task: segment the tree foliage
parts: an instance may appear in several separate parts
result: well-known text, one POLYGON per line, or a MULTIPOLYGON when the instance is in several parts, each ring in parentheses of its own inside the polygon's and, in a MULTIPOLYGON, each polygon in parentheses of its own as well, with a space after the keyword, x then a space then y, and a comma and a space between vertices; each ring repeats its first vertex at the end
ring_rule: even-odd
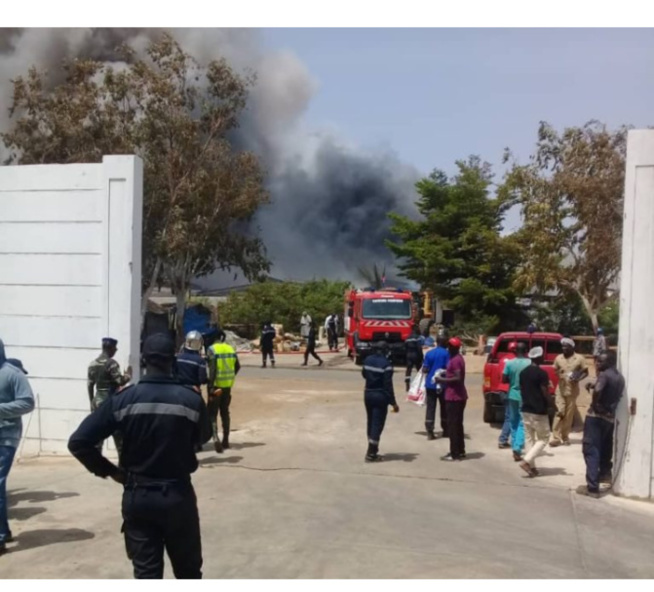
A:
POLYGON ((332 313, 342 315, 344 308, 344 294, 350 283, 342 281, 315 280, 306 283, 276 282, 266 281, 253 284, 245 291, 230 294, 226 302, 219 305, 220 323, 225 324, 250 324, 259 325, 267 320, 277 323, 283 324, 285 331, 297 332, 300 328, 300 319, 303 312, 307 311, 319 328, 327 316, 332 313))
POLYGON ((521 313, 512 286, 514 269, 519 258, 518 246, 511 236, 501 236, 504 217, 508 206, 504 199, 491 196, 492 175, 489 165, 472 156, 468 161, 457 161, 458 174, 451 178, 438 169, 415 185, 420 196, 417 206, 422 218, 416 221, 397 214, 390 215, 393 222, 391 232, 399 238, 398 242, 387 241, 388 246, 399 259, 401 275, 418 283, 425 289, 431 289, 436 297, 455 310, 458 319, 465 323, 468 331, 482 333, 500 328, 509 329, 522 322, 521 313))
POLYGON ((366 282, 368 286, 378 290, 384 287, 386 276, 386 267, 385 265, 380 269, 376 263, 371 268, 359 267, 358 270, 360 277, 366 282))
POLYGON ((227 139, 227 133, 236 127, 254 78, 236 73, 224 59, 213 60, 203 68, 168 34, 151 43, 144 57, 140 57, 127 47, 120 49, 125 64, 115 68, 89 59, 63 63, 64 81, 53 88, 47 87, 47 73, 31 68, 26 76, 15 79, 11 115, 14 119, 13 128, 0 136, 11 152, 10 161, 24 164, 45 163, 99 162, 104 154, 138 154, 144 160, 144 222, 143 235, 145 303, 151 289, 165 281, 172 287, 182 308, 192 278, 210 273, 217 268, 240 267, 247 278, 254 278, 270 268, 261 241, 242 232, 243 223, 248 222, 261 204, 268 202, 262 171, 254 154, 235 151, 227 139))
POLYGON ((554 290, 578 294, 596 330, 598 323, 598 313, 614 296, 612 291, 620 270, 623 198, 627 127, 611 132, 602 124, 592 121, 581 127, 566 128, 560 134, 544 121, 540 124, 536 151, 527 165, 513 164, 499 193, 507 203, 516 203, 522 206, 524 224, 518 236, 523 255, 515 287, 525 292, 554 290))

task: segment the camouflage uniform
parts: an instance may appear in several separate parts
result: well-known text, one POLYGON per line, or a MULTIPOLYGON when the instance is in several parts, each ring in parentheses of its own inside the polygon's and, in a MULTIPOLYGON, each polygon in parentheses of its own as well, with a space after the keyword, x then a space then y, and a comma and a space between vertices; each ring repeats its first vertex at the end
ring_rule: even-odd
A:
MULTIPOLYGON (((118 389, 126 384, 130 381, 130 377, 122 374, 119 364, 104 352, 90 364, 88 368, 88 390, 90 401, 91 411, 94 411, 111 396, 117 393, 118 389)), ((122 449, 122 435, 117 431, 113 436, 114 442, 119 455, 122 449)))

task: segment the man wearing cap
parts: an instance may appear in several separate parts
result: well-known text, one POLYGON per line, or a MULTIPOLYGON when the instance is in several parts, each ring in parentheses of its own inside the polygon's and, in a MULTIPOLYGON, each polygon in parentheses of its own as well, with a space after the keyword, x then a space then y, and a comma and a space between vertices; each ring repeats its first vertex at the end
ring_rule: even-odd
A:
POLYGON ((509 385, 508 396, 508 401, 509 417, 511 433, 511 444, 514 460, 518 461, 522 460, 522 451, 524 444, 524 428, 520 409, 521 409, 522 400, 520 386, 520 375, 522 371, 530 365, 530 360, 526 358, 527 348, 525 342, 518 342, 516 346, 516 357, 505 364, 502 376, 502 381, 509 385))
POLYGON ((465 361, 460 352, 462 343, 459 338, 455 337, 448 341, 449 361, 447 365, 445 376, 436 376, 435 381, 442 384, 445 388, 445 399, 447 418, 447 428, 450 441, 450 453, 441 458, 446 461, 460 461, 466 457, 463 420, 465 408, 468 396, 465 384, 465 361))
MULTIPOLYGON (((114 358, 117 351, 117 340, 106 336, 102 341, 102 353, 89 364, 87 375, 87 387, 91 410, 95 410, 110 397, 117 393, 119 389, 131 381, 131 368, 128 368, 125 374, 121 372, 119 364, 114 358)), ((119 458, 121 449, 121 433, 115 433, 113 438, 119 458)))
POLYGON ((13 542, 13 537, 9 528, 7 506, 7 480, 23 433, 22 416, 31 412, 35 406, 34 396, 24 370, 20 361, 6 358, 4 344, 0 339, 0 555, 6 552, 6 544, 13 542))
POLYGON ((522 402, 522 415, 526 438, 526 453, 523 460, 519 465, 531 478, 538 475, 535 460, 543 451, 547 445, 550 435, 548 412, 551 397, 549 393, 549 376, 540 366, 543 360, 544 352, 543 347, 534 347, 529 352, 528 356, 532 363, 520 373, 519 379, 522 402))
POLYGON ((127 554, 133 563, 135 579, 163 579, 165 547, 170 559, 175 577, 179 579, 201 579, 202 556, 199 518, 195 493, 191 481, 191 475, 198 467, 194 446, 208 442, 212 433, 205 402, 189 387, 181 385, 173 375, 175 344, 169 336, 157 333, 146 339, 142 350, 147 372, 140 381, 108 399, 84 420, 69 440, 68 449, 91 473, 103 478, 109 477, 124 486, 122 505, 123 529, 127 554), (124 434, 120 468, 103 456, 97 445, 118 429, 124 434))
POLYGON ((559 380, 556 392, 556 404, 557 412, 554 420, 552 437, 550 441, 550 446, 555 447, 562 444, 570 445, 569 435, 573 424, 576 407, 576 403, 580 390, 579 383, 589 375, 585 357, 575 352, 575 342, 567 336, 561 340, 562 353, 557 356, 554 362, 554 368, 559 380))
POLYGON ((386 342, 373 342, 372 347, 372 353, 366 357, 362 369, 362 375, 365 380, 364 397, 367 419, 367 429, 368 447, 365 458, 365 462, 374 462, 383 459, 378 453, 380 440, 385 424, 390 405, 396 413, 400 411, 395 398, 393 383, 393 366, 386 356, 386 342))
MULTIPOLYGON (((504 421, 498 440, 498 446, 501 450, 510 447, 509 440, 511 432, 510 410, 508 400, 508 389, 507 392, 503 393, 504 397, 503 401, 505 409, 504 421)), ((508 344, 508 353, 502 358, 501 367, 502 373, 503 375, 506 363, 516 357, 515 353, 517 346, 517 342, 513 341, 508 344)))
POLYGON ((616 355, 613 350, 600 354, 597 362, 599 373, 595 384, 588 383, 586 389, 592 392, 592 400, 585 419, 582 448, 586 465, 586 486, 581 486, 577 489, 577 493, 594 497, 599 497, 599 483, 612 483, 612 462, 615 413, 619 402, 623 394, 625 383, 624 379, 617 369, 616 355))

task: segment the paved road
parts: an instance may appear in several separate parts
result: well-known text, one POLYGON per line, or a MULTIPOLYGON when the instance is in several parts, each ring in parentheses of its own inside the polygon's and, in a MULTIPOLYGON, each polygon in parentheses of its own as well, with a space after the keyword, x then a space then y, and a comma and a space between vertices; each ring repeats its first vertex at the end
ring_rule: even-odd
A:
MULTIPOLYGON (((577 497, 569 489, 583 481, 579 441, 542 459, 543 478, 525 479, 505 451, 496 449, 497 431, 481 423, 480 376, 470 376, 471 401, 465 415, 469 461, 444 464, 438 458, 447 451, 447 441, 426 441, 421 408, 404 402, 399 415, 391 414, 380 446, 387 460, 373 465, 362 463, 366 447, 360 375, 335 369, 267 370, 245 367, 235 390, 233 449, 218 456, 207 447, 194 480, 200 502, 206 578, 514 578, 653 577, 654 516, 649 505, 606 498, 597 501, 577 497)), ((120 535, 120 487, 92 477, 70 459, 40 459, 18 464, 10 478, 10 517, 19 542, 0 561, 2 577, 131 578, 120 535)))

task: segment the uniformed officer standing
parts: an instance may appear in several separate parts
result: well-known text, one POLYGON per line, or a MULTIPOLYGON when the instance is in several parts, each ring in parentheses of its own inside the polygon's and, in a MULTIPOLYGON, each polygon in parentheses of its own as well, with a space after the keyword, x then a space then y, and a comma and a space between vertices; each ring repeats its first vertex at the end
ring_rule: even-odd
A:
POLYGON ((69 440, 68 449, 91 473, 103 478, 109 477, 125 486, 122 503, 123 527, 127 554, 133 563, 135 579, 162 579, 164 570, 164 546, 168 553, 175 577, 179 579, 200 579, 202 563, 200 528, 197 502, 190 476, 198 467, 194 446, 209 441, 211 429, 205 404, 190 387, 182 386, 172 375, 175 352, 175 344, 167 335, 155 334, 144 342, 143 355, 146 365, 146 375, 138 383, 111 397, 84 420, 69 440), (119 429, 123 435, 122 466, 117 467, 102 455, 97 444, 119 429))
POLYGON ((225 342, 225 333, 219 337, 219 341, 211 346, 208 353, 209 371, 209 392, 208 409, 213 429, 214 445, 216 452, 220 453, 229 448, 230 416, 231 391, 237 374, 240 369, 240 363, 233 347, 225 342), (221 443, 218 434, 218 415, 219 411, 223 430, 223 438, 221 443))
POLYGON ((274 340, 276 336, 276 331, 272 326, 271 321, 266 321, 263 326, 260 341, 262 356, 262 368, 266 368, 267 362, 267 357, 270 357, 271 365, 274 369, 275 365, 274 348, 274 340))
POLYGON ((183 351, 176 356, 176 373, 177 377, 181 383, 187 386, 191 386, 196 392, 200 393, 201 386, 207 384, 208 379, 206 362, 200 353, 203 346, 203 339, 201 334, 197 331, 190 331, 186 337, 183 351))
POLYGON ((412 332, 405 342, 406 356, 406 362, 405 385, 407 393, 410 389, 412 368, 415 369, 420 374, 424 359, 422 345, 423 347, 423 340, 418 326, 414 324, 412 332))
POLYGON ((386 343, 377 341, 373 346, 373 352, 366 357, 362 370, 362 375, 365 380, 364 400, 367 417, 367 426, 368 448, 365 458, 365 462, 373 462, 383 459, 378 453, 380 438, 384 428, 389 406, 393 407, 394 412, 400 412, 395 397, 393 383, 393 366, 385 355, 386 343))
MULTIPOLYGON (((131 379, 131 370, 129 366, 125 374, 121 372, 119 364, 114 358, 117 351, 117 340, 106 336, 102 341, 102 353, 88 366, 88 374, 87 387, 91 410, 94 411, 110 397, 116 394, 120 388, 127 384, 131 379)), ((122 437, 117 431, 113 437, 116 448, 120 457, 122 437)), ((98 444, 102 448, 102 441, 98 444)))

